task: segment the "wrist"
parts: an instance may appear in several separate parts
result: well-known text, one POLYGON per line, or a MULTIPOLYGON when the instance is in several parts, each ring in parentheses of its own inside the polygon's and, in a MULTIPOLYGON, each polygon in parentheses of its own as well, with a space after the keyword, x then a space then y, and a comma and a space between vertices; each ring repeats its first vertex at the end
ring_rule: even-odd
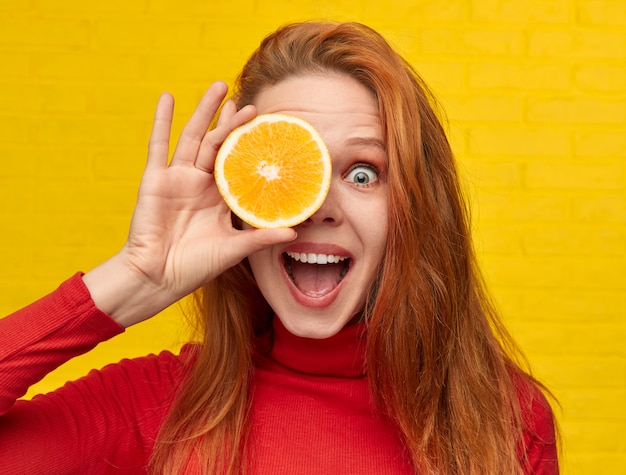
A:
POLYGON ((90 293, 95 305, 123 327, 127 327, 152 317, 170 305, 175 299, 168 296, 166 292, 130 264, 123 256, 122 252, 83 275, 83 280, 90 293))

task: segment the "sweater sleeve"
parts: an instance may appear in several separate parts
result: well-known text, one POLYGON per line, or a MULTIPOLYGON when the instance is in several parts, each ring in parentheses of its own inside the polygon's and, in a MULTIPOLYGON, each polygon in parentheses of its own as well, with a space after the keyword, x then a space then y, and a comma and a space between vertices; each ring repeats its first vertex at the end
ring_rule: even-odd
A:
POLYGON ((87 289, 82 280, 82 274, 78 273, 61 285, 57 290, 24 308, 0 320, 0 415, 6 413, 13 405, 16 400, 24 395, 29 387, 68 360, 88 351, 99 343, 123 331, 123 328, 95 306, 87 289))
MULTIPOLYGON (((133 474, 144 473, 156 436, 185 373, 181 358, 169 352, 133 359, 127 359, 91 372, 83 378, 66 384, 52 393, 36 396, 31 400, 16 400, 29 386, 68 359, 88 350, 100 342, 122 331, 121 327, 95 307, 79 275, 75 275, 54 292, 24 309, 0 321, 0 397, 2 413, 0 417, 0 474, 43 474, 98 473, 133 474)), ((190 355, 191 347, 182 350, 190 355)))

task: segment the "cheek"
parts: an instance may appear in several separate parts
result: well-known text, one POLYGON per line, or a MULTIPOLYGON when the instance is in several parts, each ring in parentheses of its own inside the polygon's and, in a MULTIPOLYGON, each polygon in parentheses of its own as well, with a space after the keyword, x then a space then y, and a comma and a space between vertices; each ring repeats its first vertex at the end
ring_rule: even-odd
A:
POLYGON ((371 253, 373 260, 373 264, 375 267, 374 274, 377 274, 380 270, 386 253, 388 237, 388 225, 386 213, 385 212, 379 221, 370 224, 369 229, 370 242, 369 240, 369 252, 371 253))
POLYGON ((271 254, 269 250, 264 250, 248 256, 248 260, 253 276, 256 281, 258 286, 262 289, 274 279, 275 282, 276 277, 271 277, 271 254))
POLYGON ((365 215, 360 225, 366 244, 370 251, 380 259, 384 254, 388 236, 388 209, 386 199, 379 202, 373 203, 368 207, 368 211, 365 215))
POLYGON ((256 253, 251 255, 247 258, 254 277, 258 281, 261 273, 264 268, 263 263, 263 257, 261 253, 256 253))
POLYGON ((371 251, 373 258, 373 264, 375 268, 374 274, 378 274, 380 272, 386 252, 387 242, 387 232, 386 228, 379 230, 382 232, 376 234, 375 241, 372 242, 371 251))

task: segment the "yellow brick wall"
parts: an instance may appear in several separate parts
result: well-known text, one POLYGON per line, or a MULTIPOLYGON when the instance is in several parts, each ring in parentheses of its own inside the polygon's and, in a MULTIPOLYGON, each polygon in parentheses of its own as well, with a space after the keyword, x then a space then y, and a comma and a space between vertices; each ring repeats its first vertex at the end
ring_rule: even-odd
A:
MULTIPOLYGON (((302 1, 254 0, 0 0, 0 315, 4 315, 44 294, 77 270, 88 270, 116 251, 124 240, 142 168, 153 108, 161 91, 168 90, 177 97, 177 132, 207 85, 215 79, 231 80, 260 37, 284 22, 308 18, 356 19, 378 28, 411 60, 435 90, 448 113, 450 133, 472 201, 477 246, 489 283, 511 330, 526 351, 537 375, 553 390, 563 406, 558 412, 564 439, 564 474, 626 474, 626 2, 622 0, 316 0, 302 1)), ((178 307, 173 308, 58 370, 33 390, 46 391, 108 362, 165 348, 177 348, 186 336, 178 307)))

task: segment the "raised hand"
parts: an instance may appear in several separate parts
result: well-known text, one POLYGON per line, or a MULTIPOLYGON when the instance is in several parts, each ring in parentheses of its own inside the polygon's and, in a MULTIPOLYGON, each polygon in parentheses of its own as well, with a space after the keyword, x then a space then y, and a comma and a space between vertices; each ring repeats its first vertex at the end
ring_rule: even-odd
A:
POLYGON ((295 239, 295 231, 288 229, 259 229, 237 230, 232 227, 230 212, 219 194, 212 175, 213 165, 217 151, 230 131, 257 115, 254 106, 248 106, 238 111, 231 101, 225 102, 215 128, 206 132, 227 93, 227 86, 219 81, 210 87, 182 132, 170 163, 168 164, 170 135, 174 104, 172 96, 164 93, 157 106, 149 147, 148 160, 141 184, 127 242, 122 250, 109 261, 83 276, 97 305, 126 326, 149 317, 212 279, 250 254, 273 244, 295 239), (132 302, 123 302, 115 292, 126 294, 133 288, 132 302), (126 290, 119 288, 122 281, 126 290))

